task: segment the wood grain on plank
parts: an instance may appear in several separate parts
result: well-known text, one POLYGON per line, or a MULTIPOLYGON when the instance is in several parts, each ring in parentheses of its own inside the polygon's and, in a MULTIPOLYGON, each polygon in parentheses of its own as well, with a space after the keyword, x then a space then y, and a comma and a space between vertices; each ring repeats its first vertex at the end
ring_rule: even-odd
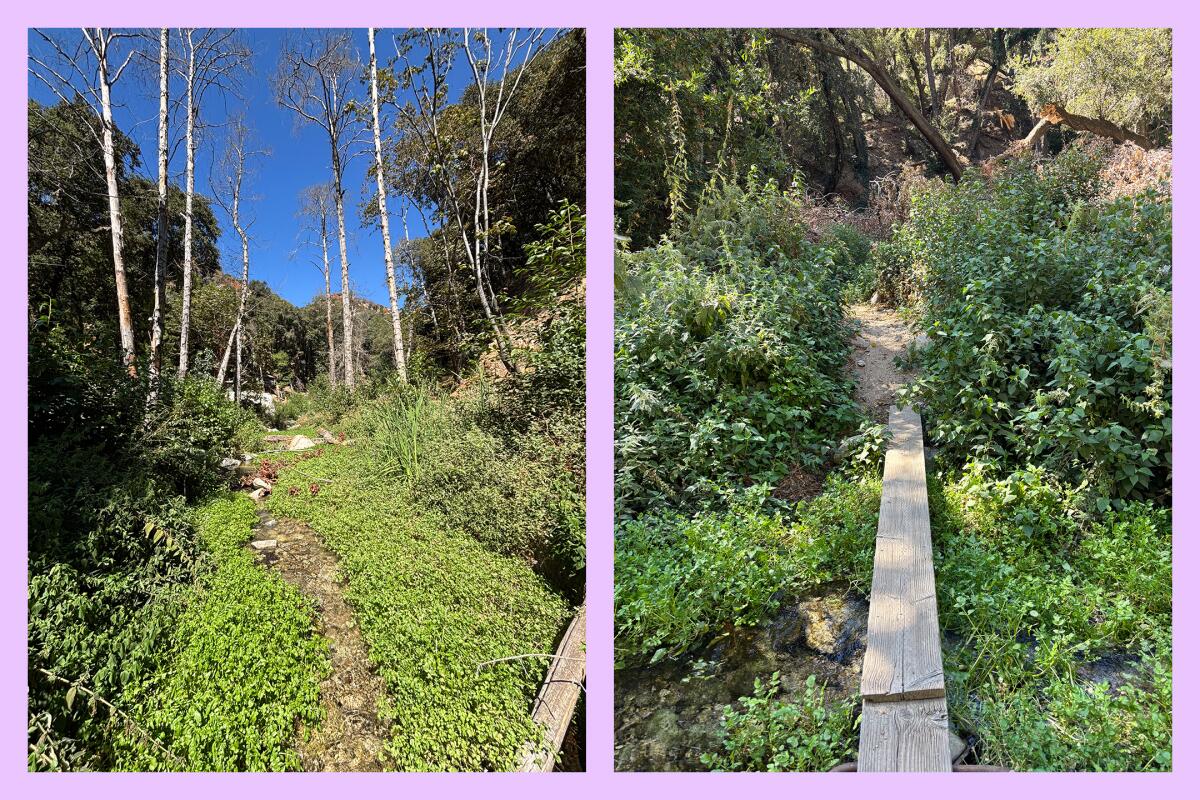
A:
POLYGON ((543 734, 541 740, 527 743, 520 767, 521 772, 548 772, 554 769, 557 754, 561 748, 576 707, 585 677, 585 637, 586 629, 585 608, 581 607, 564 634, 534 704, 533 717, 536 729, 543 734))
POLYGON ((892 701, 942 697, 945 693, 935 589, 921 419, 910 407, 900 410, 893 407, 888 416, 893 439, 886 454, 868 621, 867 650, 865 654, 861 692, 864 699, 892 701))
POLYGON ((860 743, 857 770, 861 772, 948 772, 952 770, 946 700, 944 696, 932 698, 887 702, 864 700, 860 734, 860 743))

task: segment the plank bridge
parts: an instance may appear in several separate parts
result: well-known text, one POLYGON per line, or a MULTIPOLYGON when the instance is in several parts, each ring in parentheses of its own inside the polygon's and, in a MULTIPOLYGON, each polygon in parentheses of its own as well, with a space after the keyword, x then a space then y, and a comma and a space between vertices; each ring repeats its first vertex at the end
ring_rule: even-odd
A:
POLYGON ((938 619, 921 417, 910 408, 892 408, 888 416, 892 438, 885 459, 861 689, 863 703, 857 771, 863 772, 898 771, 950 772, 951 764, 948 719, 938 619))

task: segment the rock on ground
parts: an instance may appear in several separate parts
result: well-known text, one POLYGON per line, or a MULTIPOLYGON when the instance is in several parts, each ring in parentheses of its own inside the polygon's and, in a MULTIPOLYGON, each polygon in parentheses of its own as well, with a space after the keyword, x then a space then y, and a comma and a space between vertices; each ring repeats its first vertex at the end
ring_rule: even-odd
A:
POLYGON ((287 448, 290 451, 296 451, 310 449, 315 447, 315 443, 309 438, 303 435, 298 435, 293 437, 287 448))

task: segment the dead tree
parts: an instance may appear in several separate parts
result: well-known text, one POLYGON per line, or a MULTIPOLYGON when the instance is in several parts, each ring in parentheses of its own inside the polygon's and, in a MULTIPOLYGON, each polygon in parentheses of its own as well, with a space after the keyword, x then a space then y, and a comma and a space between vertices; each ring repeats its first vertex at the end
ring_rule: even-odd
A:
POLYGON ((156 258, 154 278, 154 300, 151 324, 149 362, 150 398, 156 398, 160 383, 162 362, 163 319, 166 309, 166 263, 169 232, 168 202, 169 126, 169 73, 170 67, 169 44, 169 29, 164 27, 159 31, 159 95, 158 144, 158 193, 156 258))
POLYGON ((351 49, 350 37, 345 32, 305 32, 299 39, 285 41, 274 83, 276 96, 280 105, 293 111, 301 122, 314 124, 325 132, 330 149, 331 171, 334 190, 333 197, 337 219, 342 278, 343 349, 345 386, 352 389, 355 383, 353 319, 344 207, 344 171, 351 154, 349 149, 353 141, 355 112, 350 88, 359 73, 359 63, 351 49))
POLYGON ((235 358, 234 391, 234 401, 241 401, 242 360, 247 298, 249 294, 249 228, 252 222, 246 222, 241 210, 244 184, 246 180, 248 159, 261 153, 249 150, 249 132, 242 120, 235 120, 231 125, 226 151, 219 166, 219 174, 214 182, 213 194, 217 202, 229 216, 233 227, 239 238, 242 257, 242 277, 237 316, 218 372, 217 381, 223 388, 232 348, 235 358))
POLYGON ((301 194, 301 216, 310 232, 318 236, 321 253, 321 262, 315 264, 323 275, 325 291, 326 333, 328 353, 328 367, 330 386, 336 386, 337 382, 329 254, 329 222, 332 215, 333 195, 333 187, 329 184, 321 184, 304 189, 301 194))
POLYGON ((236 94, 236 78, 249 59, 249 51, 236 41, 236 31, 225 29, 200 29, 186 28, 179 31, 182 51, 178 70, 184 82, 185 107, 185 193, 180 343, 177 375, 181 378, 188 373, 193 267, 195 156, 199 129, 204 128, 201 113, 202 102, 207 90, 214 87, 229 94, 236 94))
POLYGON ((490 283, 490 238, 491 224, 489 198, 492 142, 509 104, 517 92, 526 69, 539 50, 545 29, 531 30, 521 34, 518 28, 510 30, 504 43, 502 59, 495 53, 491 35, 485 28, 473 32, 468 28, 463 29, 463 48, 470 66, 478 96, 481 151, 475 191, 473 248, 463 238, 468 250, 473 253, 472 264, 475 270, 477 289, 486 318, 493 329, 500 359, 510 373, 515 369, 509 355, 509 333, 490 283), (520 60, 514 71, 514 58, 519 56, 520 60))
POLYGON ((544 32, 540 29, 522 34, 516 29, 509 31, 499 58, 489 33, 464 28, 460 47, 467 57, 478 102, 480 145, 479 163, 472 176, 474 199, 469 209, 459 198, 453 168, 459 160, 451 155, 440 131, 439 118, 448 99, 447 75, 453 64, 456 49, 446 31, 427 29, 419 33, 427 52, 420 67, 414 67, 409 58, 411 41, 397 45, 397 54, 406 64, 405 76, 406 86, 412 89, 418 100, 401 110, 408 116, 409 127, 419 138, 435 168, 430 173, 449 208, 443 210, 456 222, 468 264, 475 276, 476 292, 486 321, 492 332, 499 358, 510 373, 516 370, 509 353, 509 333, 491 285, 490 272, 490 190, 491 149, 496 131, 512 98, 518 90, 525 70, 542 45, 544 32))
POLYGON ((401 382, 407 384, 407 373, 404 342, 398 303, 396 280, 389 225, 381 136, 379 88, 375 42, 375 28, 368 28, 368 35, 370 55, 369 72, 371 91, 371 105, 377 191, 377 203, 382 233, 386 273, 389 295, 395 366, 401 382))
POLYGON ((68 93, 86 101, 93 114, 89 129, 101 148, 106 182, 122 364, 132 378, 137 376, 135 339, 128 292, 124 258, 124 242, 120 206, 120 191, 115 147, 116 127, 113 118, 113 89, 137 53, 132 48, 117 65, 115 47, 119 41, 132 38, 135 34, 118 32, 108 28, 83 28, 80 42, 71 45, 35 29, 35 33, 52 49, 53 58, 43 59, 30 53, 30 72, 64 103, 71 104, 68 93))

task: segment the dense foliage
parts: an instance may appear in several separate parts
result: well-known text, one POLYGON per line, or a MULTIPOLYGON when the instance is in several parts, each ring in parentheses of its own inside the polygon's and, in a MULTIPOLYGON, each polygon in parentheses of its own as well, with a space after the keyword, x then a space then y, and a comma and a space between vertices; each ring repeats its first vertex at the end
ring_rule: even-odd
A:
POLYGON ((246 507, 224 501, 196 515, 186 504, 205 496, 220 483, 218 463, 235 444, 253 442, 261 428, 252 415, 228 402, 213 382, 199 377, 164 385, 157 402, 146 404, 145 386, 129 379, 108 347, 79 346, 44 317, 30 329, 30 473, 29 640, 31 769, 265 769, 292 766, 288 749, 297 721, 314 722, 315 683, 323 657, 310 640, 312 614, 296 592, 255 566, 238 546, 250 533, 246 507))
MULTIPOLYGON (((848 353, 842 306, 876 296, 927 335, 900 359, 918 377, 897 399, 918 405, 935 455, 929 463, 938 590, 952 723, 974 748, 967 758, 1020 770, 1158 770, 1171 768, 1171 216, 1169 152, 1120 149, 1072 132, 1057 132, 1036 152, 984 162, 957 182, 942 179, 928 145, 897 129, 894 112, 865 97, 856 66, 841 76, 821 55, 821 42, 851 45, 891 78, 956 152, 981 162, 1024 134, 1043 101, 1129 126, 1157 141, 1170 141, 1169 31, 869 29, 782 43, 771 31, 622 31, 618 40, 617 201, 620 224, 637 250, 617 255, 616 653, 619 669, 689 658, 728 627, 761 625, 795 594, 836 580, 869 593, 884 430, 859 419, 844 372, 848 353), (756 170, 791 187, 808 181, 848 198, 865 128, 874 164, 898 166, 899 153, 923 166, 871 188, 869 212, 859 216, 762 185, 756 170), (780 500, 782 477, 823 475, 822 494, 794 505, 780 500), (798 126, 808 132, 808 148, 789 149, 788 134, 798 126)), ((721 751, 704 757, 714 770, 824 769, 854 757, 854 715, 812 685, 790 696, 763 674, 754 692, 725 710, 721 751)))
POLYGON ((1100 511, 1112 500, 1161 498, 1169 485, 1171 426, 1170 336, 1171 220, 1169 199, 1155 192, 1108 202, 1095 201, 1100 160, 1095 149, 1077 148, 1042 166, 1022 161, 987 180, 978 175, 956 186, 936 185, 914 199, 911 217, 896 236, 921 286, 924 325, 934 342, 919 358, 923 374, 913 396, 925 404, 933 441, 960 459, 977 458, 1012 468, 1034 461, 1075 483, 1088 482, 1100 511))
POLYGON ((1135 131, 1169 139, 1172 102, 1172 33, 1170 29, 1152 28, 1065 28, 1054 31, 1043 45, 1014 65, 1014 92, 1028 101, 1035 112, 1045 103, 1055 103, 1073 113, 1107 120, 1135 131))
POLYGON ((865 591, 869 586, 880 488, 878 479, 859 482, 832 477, 823 494, 787 513, 763 507, 763 497, 748 493, 728 511, 690 515, 676 513, 641 517, 620 526, 615 567, 616 659, 619 667, 678 656, 725 625, 756 625, 778 609, 782 591, 796 593, 840 578, 865 591))
POLYGON ((521 558, 498 555, 467 533, 448 526, 436 514, 425 515, 390 483, 376 477, 368 450, 338 447, 283 472, 269 503, 273 512, 310 523, 337 555, 347 583, 346 593, 368 645, 371 659, 389 689, 385 713, 393 725, 392 756, 398 769, 443 771, 512 768, 522 744, 533 737, 529 707, 546 669, 542 659, 526 659, 490 664, 485 662, 521 654, 551 652, 569 613, 566 602, 521 558))
MULTIPOLYGON (((202 149, 195 174, 187 378, 174 378, 183 323, 184 179, 168 180, 164 226, 159 224, 157 186, 130 130, 113 129, 116 195, 111 196, 99 124, 109 97, 93 85, 106 51, 88 48, 88 32, 30 33, 29 122, 29 769, 289 771, 313 765, 301 745, 324 748, 322 703, 339 702, 346 665, 316 633, 326 622, 300 579, 250 550, 256 503, 226 489, 274 479, 263 428, 295 428, 320 441, 318 426, 335 428, 354 443, 314 461, 287 464, 273 507, 309 523, 338 557, 351 604, 387 690, 374 714, 393 727, 393 752, 377 754, 380 767, 454 770, 511 769, 535 733, 530 712, 548 660, 584 588, 584 133, 584 32, 539 32, 530 63, 504 78, 503 122, 484 151, 476 87, 467 75, 461 30, 437 32, 458 98, 440 82, 430 105, 448 149, 430 148, 402 108, 416 93, 398 95, 400 57, 382 68, 385 178, 392 180, 392 217, 407 374, 396 365, 392 315, 381 305, 353 295, 345 323, 339 295, 322 292, 301 308, 280 298, 251 265, 248 286, 222 269, 219 224, 203 187, 216 191, 206 151, 214 134, 236 139, 215 109, 236 95, 250 56, 237 31, 162 32, 169 47, 197 44, 198 80, 188 87, 202 149), (473 209, 481 159, 489 158, 486 231, 447 212, 454 199, 473 209), (507 353, 498 353, 476 296, 486 291, 506 327, 507 353), (151 369, 151 309, 161 310, 160 377, 151 369), (467 250, 488 252, 479 285, 467 250), (426 218, 410 240, 411 211, 426 218), (127 309, 115 274, 123 261, 127 309)), ((310 44, 333 43, 352 138, 371 115, 362 98, 370 93, 344 35, 310 30, 310 44)), ((119 43, 109 75, 159 58, 152 38, 107 28, 95 34, 119 43)), ((119 122, 139 114, 127 78, 111 93, 119 122)), ((172 102, 183 95, 187 59, 174 52, 167 85, 172 102)), ((491 98, 498 93, 500 67, 490 56, 482 68, 491 98)), ((360 221, 378 223, 373 172, 360 221)), ((171 147, 183 140, 182 112, 166 122, 171 147)), ((168 154, 167 175, 183 175, 183 147, 168 154)), ((254 217, 247 182, 240 222, 254 217)), ((428 30, 398 33, 400 41, 420 40, 428 30)), ((355 187, 339 186, 353 214, 355 187)))
POLYGON ((797 463, 809 466, 822 462, 828 440, 857 422, 843 368, 849 345, 840 305, 842 281, 831 250, 809 243, 795 217, 796 202, 772 186, 752 183, 745 190, 731 184, 706 199, 703 206, 678 224, 669 242, 622 257, 616 331, 616 427, 618 516, 625 517, 663 503, 676 507, 705 501, 737 481, 775 482, 797 463))
POLYGON ((318 686, 329 670, 326 642, 316 636, 313 603, 277 575, 258 566, 245 547, 257 518, 252 501, 244 495, 216 496, 196 512, 196 527, 211 557, 211 567, 194 587, 163 646, 164 655, 157 678, 128 698, 136 707, 134 715, 146 732, 167 747, 173 758, 145 745, 142 737, 123 733, 117 768, 139 770, 175 770, 256 771, 296 769, 301 765, 293 748, 297 731, 319 724, 318 686))
POLYGON ((945 652, 951 714, 959 728, 979 735, 980 760, 1020 770, 1168 770, 1171 766, 1171 535, 1169 510, 1137 502, 1096 516, 1079 511, 1077 492, 1038 469, 1001 475, 978 467, 944 488, 934 481, 931 488, 940 618, 950 643, 945 652))
POLYGON ((702 762, 713 771, 793 771, 802 772, 827 771, 851 758, 855 750, 853 743, 857 734, 857 703, 846 700, 827 704, 824 687, 817 687, 815 674, 809 676, 799 702, 781 701, 777 696, 780 690, 779 674, 775 672, 766 683, 756 677, 753 696, 739 698, 740 707, 726 706, 722 721, 722 753, 701 755, 702 762))

